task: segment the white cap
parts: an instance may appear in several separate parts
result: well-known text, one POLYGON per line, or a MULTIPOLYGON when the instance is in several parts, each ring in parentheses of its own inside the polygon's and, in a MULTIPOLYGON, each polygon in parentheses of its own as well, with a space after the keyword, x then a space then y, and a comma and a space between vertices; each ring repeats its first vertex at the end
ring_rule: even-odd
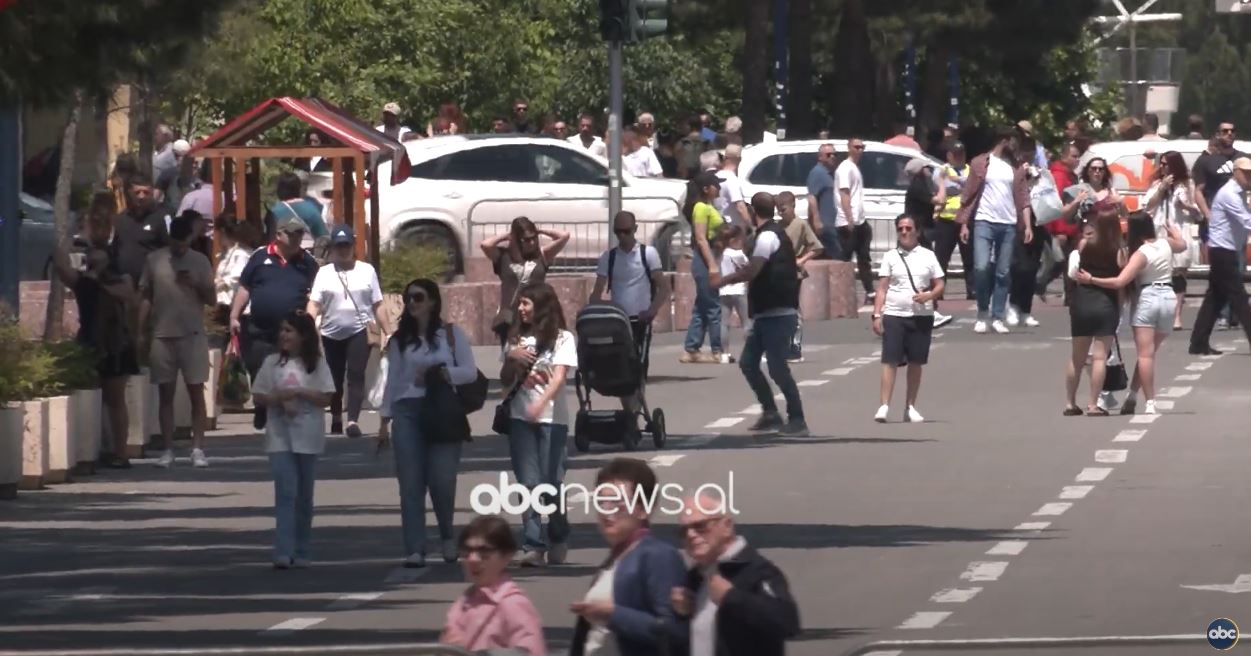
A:
POLYGON ((181 156, 186 155, 191 150, 191 146, 188 141, 181 139, 174 141, 172 146, 174 154, 181 156))

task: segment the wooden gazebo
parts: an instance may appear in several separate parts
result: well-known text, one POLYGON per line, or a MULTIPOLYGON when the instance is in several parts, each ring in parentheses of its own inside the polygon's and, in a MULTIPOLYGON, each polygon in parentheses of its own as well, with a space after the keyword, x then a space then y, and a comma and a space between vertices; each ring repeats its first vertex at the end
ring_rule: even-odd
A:
POLYGON ((219 193, 214 194, 214 217, 226 209, 222 203, 232 204, 238 220, 258 220, 265 214, 260 202, 260 161, 265 158, 298 159, 320 157, 332 161, 334 223, 349 223, 360 237, 356 244, 356 256, 379 265, 380 229, 378 220, 368 221, 365 206, 367 195, 370 202, 370 216, 378 216, 379 187, 377 171, 380 163, 392 161, 390 184, 399 184, 409 177, 410 163, 404 146, 331 103, 322 99, 281 97, 267 100, 226 124, 192 149, 190 156, 210 159, 212 183, 219 193), (259 136, 289 117, 293 117, 325 136, 320 146, 299 145, 283 146, 255 144, 259 136), (374 185, 369 194, 358 191, 357 182, 368 180, 374 185))

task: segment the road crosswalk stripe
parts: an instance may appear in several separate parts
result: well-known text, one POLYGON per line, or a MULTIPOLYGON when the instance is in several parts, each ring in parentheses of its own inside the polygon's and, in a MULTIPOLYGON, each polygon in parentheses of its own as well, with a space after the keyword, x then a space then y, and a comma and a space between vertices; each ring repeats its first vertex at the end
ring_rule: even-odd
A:
POLYGON ((312 627, 325 621, 325 617, 297 617, 279 623, 265 630, 264 633, 270 635, 288 634, 312 627))
POLYGON ((928 629, 936 627, 951 615, 951 612, 920 612, 916 613, 899 625, 898 629, 928 629))

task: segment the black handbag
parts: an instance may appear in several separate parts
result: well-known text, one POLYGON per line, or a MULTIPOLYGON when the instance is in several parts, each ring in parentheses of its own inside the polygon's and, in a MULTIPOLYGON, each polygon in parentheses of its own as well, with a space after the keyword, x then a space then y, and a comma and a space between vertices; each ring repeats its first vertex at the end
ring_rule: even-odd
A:
POLYGON ((449 383, 446 377, 446 367, 441 366, 428 369, 425 378, 425 395, 422 400, 419 421, 423 434, 433 442, 443 443, 471 441, 471 430, 467 415, 462 409, 455 387, 449 383))
POLYGON ((496 406, 492 426, 493 431, 497 434, 503 436, 507 436, 510 434, 511 414, 511 406, 512 402, 516 396, 529 373, 531 367, 527 367, 519 373, 517 379, 512 388, 504 398, 500 404, 496 406))
POLYGON ((1127 389, 1129 382, 1127 371, 1122 358, 1119 346, 1119 338, 1114 337, 1114 345, 1117 358, 1119 364, 1106 366, 1106 371, 1103 391, 1110 392, 1118 392, 1127 389))
MULTIPOLYGON (((455 386, 455 390, 461 407, 466 415, 476 412, 485 406, 489 388, 489 381, 482 371, 478 368, 475 380, 467 384, 455 386)), ((456 342, 452 325, 448 324, 445 328, 449 347, 452 353, 454 367, 458 366, 456 358, 456 342)))

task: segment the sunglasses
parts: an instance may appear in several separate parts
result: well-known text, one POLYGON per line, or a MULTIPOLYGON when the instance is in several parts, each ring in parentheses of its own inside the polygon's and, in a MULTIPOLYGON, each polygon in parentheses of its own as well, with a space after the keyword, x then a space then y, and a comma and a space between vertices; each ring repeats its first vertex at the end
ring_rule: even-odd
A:
POLYGON ((427 301, 429 297, 425 293, 417 292, 416 293, 412 293, 407 296, 408 301, 412 303, 423 303, 427 301))
POLYGON ((899 234, 903 234, 915 232, 915 228, 903 226, 896 229, 899 234))
POLYGON ((1230 127, 1232 128, 1223 128, 1219 129, 1219 133, 1226 134, 1232 134, 1235 132, 1235 128, 1230 127))

